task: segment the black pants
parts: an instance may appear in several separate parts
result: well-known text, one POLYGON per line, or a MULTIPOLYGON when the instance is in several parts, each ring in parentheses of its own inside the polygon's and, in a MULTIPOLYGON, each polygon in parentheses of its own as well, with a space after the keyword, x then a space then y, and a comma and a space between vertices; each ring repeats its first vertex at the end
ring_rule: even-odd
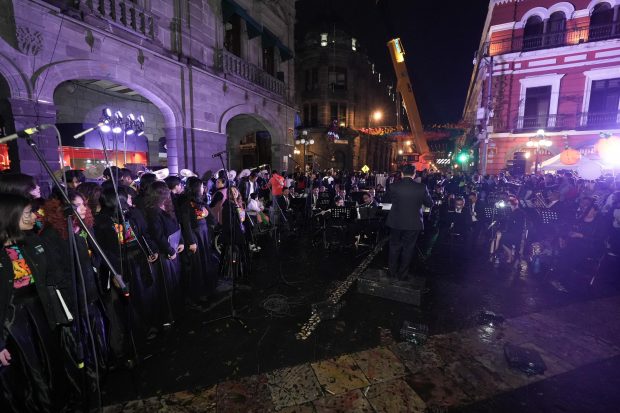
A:
POLYGON ((421 231, 419 230, 401 230, 390 228, 389 251, 389 265, 390 275, 395 278, 401 279, 407 279, 410 265, 413 259, 417 239, 421 231))

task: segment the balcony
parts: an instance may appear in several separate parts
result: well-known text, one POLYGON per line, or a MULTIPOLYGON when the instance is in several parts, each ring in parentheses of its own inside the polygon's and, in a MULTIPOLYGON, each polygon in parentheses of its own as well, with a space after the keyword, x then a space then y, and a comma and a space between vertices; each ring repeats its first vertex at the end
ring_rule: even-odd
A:
POLYGON ((617 128, 620 124, 620 111, 614 111, 612 112, 590 112, 580 113, 577 117, 578 123, 578 127, 582 129, 594 128, 598 129, 602 129, 617 128))
POLYGON ((492 56, 509 53, 538 50, 572 45, 589 42, 620 38, 620 21, 609 25, 591 26, 581 26, 568 29, 561 31, 533 36, 521 36, 495 40, 487 43, 486 50, 486 54, 492 56))
POLYGON ((77 4, 78 9, 83 13, 87 15, 93 15, 107 21, 112 25, 135 34, 155 41, 157 37, 157 18, 151 13, 129 0, 80 0, 77 4))
POLYGON ((282 97, 286 96, 286 86, 284 82, 272 76, 258 67, 231 53, 221 48, 217 53, 217 59, 216 61, 217 69, 223 72, 227 75, 231 75, 282 97))

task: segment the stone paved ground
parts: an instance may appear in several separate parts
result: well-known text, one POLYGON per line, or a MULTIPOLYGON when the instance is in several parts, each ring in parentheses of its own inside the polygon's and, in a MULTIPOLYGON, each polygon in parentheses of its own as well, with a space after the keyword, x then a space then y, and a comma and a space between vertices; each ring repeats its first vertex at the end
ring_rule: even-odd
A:
MULTIPOLYGON (((386 335, 381 346, 312 363, 306 363, 236 380, 222 382, 211 387, 181 392, 108 406, 103 410, 108 413, 125 412, 276 412, 293 413, 361 412, 490 411, 508 411, 482 405, 490 400, 497 400, 537 384, 617 358, 620 354, 620 295, 581 302, 510 318, 501 326, 485 325, 433 336, 422 346, 394 342, 386 335), (510 369, 504 360, 503 345, 508 342, 537 350, 549 368, 544 375, 530 376, 510 369)), ((593 402, 591 412, 614 411, 593 402)), ((534 411, 514 405, 510 411, 534 411)))

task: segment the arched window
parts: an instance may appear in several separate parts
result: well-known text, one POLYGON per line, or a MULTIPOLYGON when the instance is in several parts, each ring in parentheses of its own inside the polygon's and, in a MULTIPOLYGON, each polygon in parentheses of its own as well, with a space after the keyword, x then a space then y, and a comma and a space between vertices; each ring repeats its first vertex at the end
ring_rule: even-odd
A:
POLYGON ((544 23, 541 17, 535 15, 528 18, 524 28, 523 50, 530 50, 539 49, 543 44, 544 23))
POLYGON ((551 15, 547 23, 547 33, 546 31, 547 44, 550 46, 559 46, 564 44, 565 36, 566 18, 564 12, 559 11, 551 14, 551 15))
POLYGON ((614 12, 609 3, 604 2, 596 5, 593 10, 590 18, 589 41, 606 39, 611 37, 614 12))

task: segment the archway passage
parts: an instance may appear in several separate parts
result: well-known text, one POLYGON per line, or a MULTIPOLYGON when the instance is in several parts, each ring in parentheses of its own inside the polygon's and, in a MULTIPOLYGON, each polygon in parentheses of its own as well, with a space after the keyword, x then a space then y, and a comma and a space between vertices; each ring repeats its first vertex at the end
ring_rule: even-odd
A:
POLYGON ((253 115, 242 115, 233 116, 226 126, 228 162, 227 168, 238 171, 244 169, 252 169, 267 165, 272 166, 272 137, 268 130, 268 126, 265 121, 253 115))
MULTIPOLYGON (((8 84, 4 77, 0 76, 0 138, 14 132, 14 125, 11 107, 9 99, 10 97, 10 89, 8 84)), ((17 152, 11 148, 10 150, 10 144, 0 144, 0 171, 6 170, 11 168, 11 163, 10 159, 16 156, 9 156, 17 152)))
POLYGON ((71 80, 59 84, 54 92, 54 103, 57 110, 57 125, 62 135, 64 166, 69 166, 74 169, 89 169, 105 163, 104 144, 110 163, 120 167, 124 166, 135 171, 144 169, 166 166, 167 161, 166 146, 159 143, 165 138, 163 114, 153 103, 129 87, 106 80, 71 80), (102 119, 106 108, 111 109, 113 120, 120 113, 119 130, 102 133, 100 129, 74 141, 73 136, 79 132, 95 125, 102 119), (131 121, 130 114, 135 119, 144 118, 144 127, 136 128, 136 123, 131 121))

